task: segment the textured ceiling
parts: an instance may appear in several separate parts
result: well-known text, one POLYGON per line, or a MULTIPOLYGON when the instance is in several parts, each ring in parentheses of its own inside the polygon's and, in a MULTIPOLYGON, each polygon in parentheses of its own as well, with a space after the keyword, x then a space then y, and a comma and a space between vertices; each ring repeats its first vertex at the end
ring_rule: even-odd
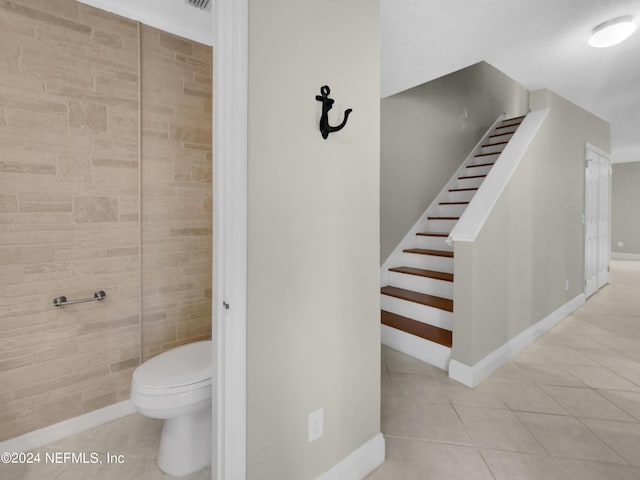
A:
POLYGON ((592 28, 604 21, 623 15, 634 15, 640 23, 640 0, 381 0, 382 97, 388 96, 484 60, 530 89, 548 88, 611 123, 612 129, 612 157, 614 162, 640 161, 640 30, 622 44, 610 48, 596 49, 587 45, 592 28))

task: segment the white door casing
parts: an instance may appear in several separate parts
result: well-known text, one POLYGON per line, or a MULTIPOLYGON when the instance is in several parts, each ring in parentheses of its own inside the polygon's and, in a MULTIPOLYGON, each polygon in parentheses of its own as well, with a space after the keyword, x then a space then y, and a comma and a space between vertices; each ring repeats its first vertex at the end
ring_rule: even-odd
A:
POLYGON ((213 119, 214 131, 213 203, 214 207, 212 316, 213 328, 213 415, 212 478, 218 480, 244 480, 246 476, 246 303, 247 255, 247 140, 248 0, 221 0, 214 3, 215 40, 214 45, 213 119))
POLYGON ((597 284, 599 289, 609 282, 610 231, 610 189, 611 181, 610 177, 611 167, 609 158, 599 155, 598 158, 598 205, 599 210, 598 217, 598 282, 597 284))

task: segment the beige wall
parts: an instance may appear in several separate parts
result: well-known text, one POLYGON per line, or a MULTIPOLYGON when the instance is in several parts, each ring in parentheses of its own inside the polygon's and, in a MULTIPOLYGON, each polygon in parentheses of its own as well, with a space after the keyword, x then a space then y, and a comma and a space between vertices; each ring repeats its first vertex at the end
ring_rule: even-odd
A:
POLYGON ((605 151, 610 150, 610 133, 609 124, 548 90, 531 92, 531 109, 550 108, 548 115, 516 171, 493 209, 475 242, 456 242, 454 272, 456 279, 452 358, 468 365, 474 364, 530 326, 541 320, 584 291, 584 239, 582 219, 584 199, 584 173, 585 141, 605 151), (565 290, 565 280, 569 280, 569 289, 565 290))
POLYGON ((523 87, 487 63, 482 62, 428 83, 381 100, 381 239, 380 260, 382 264, 430 204, 485 132, 501 113, 506 113, 508 118, 524 114, 528 109, 528 91, 523 87))
POLYGON ((640 254, 640 225, 638 209, 640 205, 640 162, 613 164, 612 185, 612 210, 611 233, 611 248, 612 252, 640 254), (624 242, 622 247, 616 246, 619 241, 624 242))
MULTIPOLYGON (((188 179, 173 177, 176 186, 161 180, 154 167, 153 149, 166 151, 164 140, 145 129, 143 165, 140 169, 138 125, 139 52, 138 23, 67 0, 46 1, 18 0, 0 4, 0 441, 126 399, 133 369, 139 364, 141 352, 140 309, 140 203, 139 174, 143 175, 145 243, 143 250, 145 270, 152 270, 157 280, 145 292, 145 309, 155 301, 161 281, 192 285, 187 300, 178 301, 175 313, 168 313, 177 335, 148 343, 148 353, 207 334, 195 321, 210 314, 207 297, 211 282, 201 265, 211 266, 210 249, 182 234, 192 227, 191 217, 174 225, 176 234, 167 241, 174 247, 180 270, 162 264, 156 245, 168 219, 153 216, 160 200, 171 214, 180 207, 185 217, 199 215, 192 225, 211 230, 210 195, 202 194, 201 184, 210 181, 210 141, 179 138, 168 132, 166 143, 172 145, 170 157, 176 164, 204 169, 188 179), (107 291, 107 300, 56 308, 51 301, 60 294, 72 299, 90 296, 98 289, 107 291), (189 156, 189 143, 197 143, 198 155, 189 156)), ((203 128, 199 117, 190 111, 198 101, 202 111, 211 87, 205 76, 197 89, 198 75, 193 66, 207 56, 205 49, 188 41, 178 48, 174 37, 165 37, 169 50, 192 45, 193 50, 172 54, 184 73, 177 78, 185 81, 183 93, 164 98, 165 116, 156 116, 170 127, 169 110, 181 121, 182 131, 203 128), (192 88, 203 96, 186 94, 192 88)), ((144 74, 165 78, 158 64, 144 74)), ((144 102, 143 119, 153 114, 144 102)), ((178 174, 186 174, 185 168, 173 166, 178 174)), ((151 99, 159 93, 148 92, 151 99)))
POLYGON ((380 360, 378 270, 379 206, 379 7, 377 1, 363 0, 345 1, 249 0, 248 261, 247 382, 247 466, 249 479, 305 480, 315 478, 380 432, 380 360), (330 114, 332 124, 338 124, 346 107, 354 110, 345 129, 323 140, 318 129, 321 105, 314 98, 327 83, 336 102, 330 114), (307 440, 307 414, 324 407, 324 436, 310 445, 307 440))

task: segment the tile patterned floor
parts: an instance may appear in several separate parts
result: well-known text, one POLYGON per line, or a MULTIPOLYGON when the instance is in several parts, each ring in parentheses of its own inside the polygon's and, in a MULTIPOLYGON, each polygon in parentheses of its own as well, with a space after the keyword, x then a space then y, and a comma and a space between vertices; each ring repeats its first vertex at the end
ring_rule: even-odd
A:
POLYGON ((586 304, 529 347, 474 389, 467 388, 449 379, 444 372, 384 346, 382 364, 382 431, 386 438, 387 461, 369 476, 368 480, 488 479, 505 480, 640 480, 640 262, 612 261, 612 283, 590 298, 586 304))
MULTIPOLYGON (((485 480, 640 480, 640 262, 612 262, 613 282, 595 295, 581 308, 474 389, 470 389, 450 380, 444 372, 383 346, 382 381, 382 430, 386 438, 387 461, 366 479, 371 480, 485 480)), ((161 480, 172 479, 159 470, 155 461, 162 422, 134 414, 38 449, 43 456, 47 452, 107 452, 125 455, 123 464, 80 465, 74 464, 1 465, 0 480, 161 480)), ((181 479, 186 480, 208 480, 212 476, 208 468, 181 479)))

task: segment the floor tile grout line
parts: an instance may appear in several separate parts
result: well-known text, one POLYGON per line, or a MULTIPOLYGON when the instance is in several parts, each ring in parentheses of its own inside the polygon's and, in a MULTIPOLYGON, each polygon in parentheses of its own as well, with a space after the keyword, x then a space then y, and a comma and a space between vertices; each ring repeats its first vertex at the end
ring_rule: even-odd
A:
MULTIPOLYGON (((602 395, 601 391, 605 391, 618 392, 617 390, 601 389, 594 389, 595 392, 618 408, 631 417, 635 419, 635 423, 639 423, 640 425, 640 418, 635 415, 631 414, 631 413, 621 406, 616 404, 603 395, 602 395)), ((640 392, 623 392, 626 393, 630 393, 637 394, 640 400, 640 392)))
MULTIPOLYGON (((557 460, 562 459, 570 460, 585 461, 598 464, 623 466, 638 469, 640 472, 640 468, 629 463, 612 449, 613 452, 626 463, 609 462, 598 460, 592 460, 575 457, 549 454, 543 447, 544 454, 540 454, 531 452, 514 450, 508 450, 503 448, 493 447, 485 447, 476 445, 454 442, 439 441, 432 439, 386 434, 383 437, 395 440, 413 441, 422 443, 442 445, 453 446, 474 449, 479 451, 484 450, 490 450, 510 454, 515 454, 526 455, 534 457, 547 457, 553 460, 557 463, 557 460)), ((605 445, 610 449, 609 445, 605 445)))
MULTIPOLYGON (((579 419, 577 419, 584 428, 585 428, 597 438, 604 444, 613 452, 624 461, 627 466, 636 466, 630 464, 612 445, 603 438, 595 431, 586 424, 579 419)), ((611 420, 600 420, 603 421, 616 422, 611 420)), ((624 423, 623 421, 618 423, 624 423)))
MULTIPOLYGON (((635 419, 635 417, 621 407, 617 405, 610 400, 604 396, 596 389, 588 387, 587 388, 567 386, 556 386, 554 387, 566 388, 570 388, 578 390, 589 390, 593 392, 601 398, 612 406, 628 416, 633 419, 635 419)), ((589 418, 607 420, 609 419, 602 417, 590 417, 582 415, 576 415, 569 412, 569 416, 572 416, 576 418, 589 418)), ((637 418, 636 420, 626 421, 626 423, 638 423, 637 418)), ((624 420, 616 420, 618 421, 625 422, 624 420)), ((640 392, 629 392, 632 393, 640 393, 640 392)), ((608 390, 611 391, 616 391, 614 390, 608 390)))
MULTIPOLYGON (((607 396, 602 395, 601 390, 608 391, 617 392, 620 390, 600 389, 592 389, 594 392, 596 394, 616 407, 622 411, 631 418, 636 419, 631 422, 624 422, 627 423, 639 423, 640 425, 640 421, 633 415, 621 406, 617 405, 606 397, 607 396)), ((640 392, 630 392, 622 391, 628 393, 634 393, 640 396, 640 392)))
MULTIPOLYGON (((512 412, 521 426, 525 429, 538 445, 540 446, 541 450, 547 453, 547 456, 552 456, 551 454, 538 438, 524 422, 515 412, 512 412)), ((530 412, 524 412, 527 413, 532 413, 530 412)))
MULTIPOLYGON (((551 458, 558 460, 565 459, 563 460, 579 461, 588 462, 605 465, 611 465, 638 468, 628 464, 625 460, 620 457, 625 463, 609 462, 599 460, 595 460, 575 457, 556 455, 547 455, 551 458)), ((616 480, 615 478, 611 480, 616 480)), ((620 456, 616 454, 618 457, 620 456)))
MULTIPOLYGON (((557 457, 550 455, 542 455, 530 453, 526 453, 514 452, 504 451, 507 453, 514 453, 528 455, 534 457, 538 457, 547 458, 562 472, 566 475, 567 480, 573 480, 573 477, 567 472, 565 470, 559 462, 557 457)), ((483 449, 486 450, 491 450, 502 451, 497 449, 483 449)), ((482 454, 482 450, 480 453, 482 454)))
POLYGON ((488 470, 494 479, 495 480, 497 480, 496 474, 494 473, 485 457, 482 453, 481 449, 478 447, 477 446, 476 450, 478 454, 482 459, 488 470))

